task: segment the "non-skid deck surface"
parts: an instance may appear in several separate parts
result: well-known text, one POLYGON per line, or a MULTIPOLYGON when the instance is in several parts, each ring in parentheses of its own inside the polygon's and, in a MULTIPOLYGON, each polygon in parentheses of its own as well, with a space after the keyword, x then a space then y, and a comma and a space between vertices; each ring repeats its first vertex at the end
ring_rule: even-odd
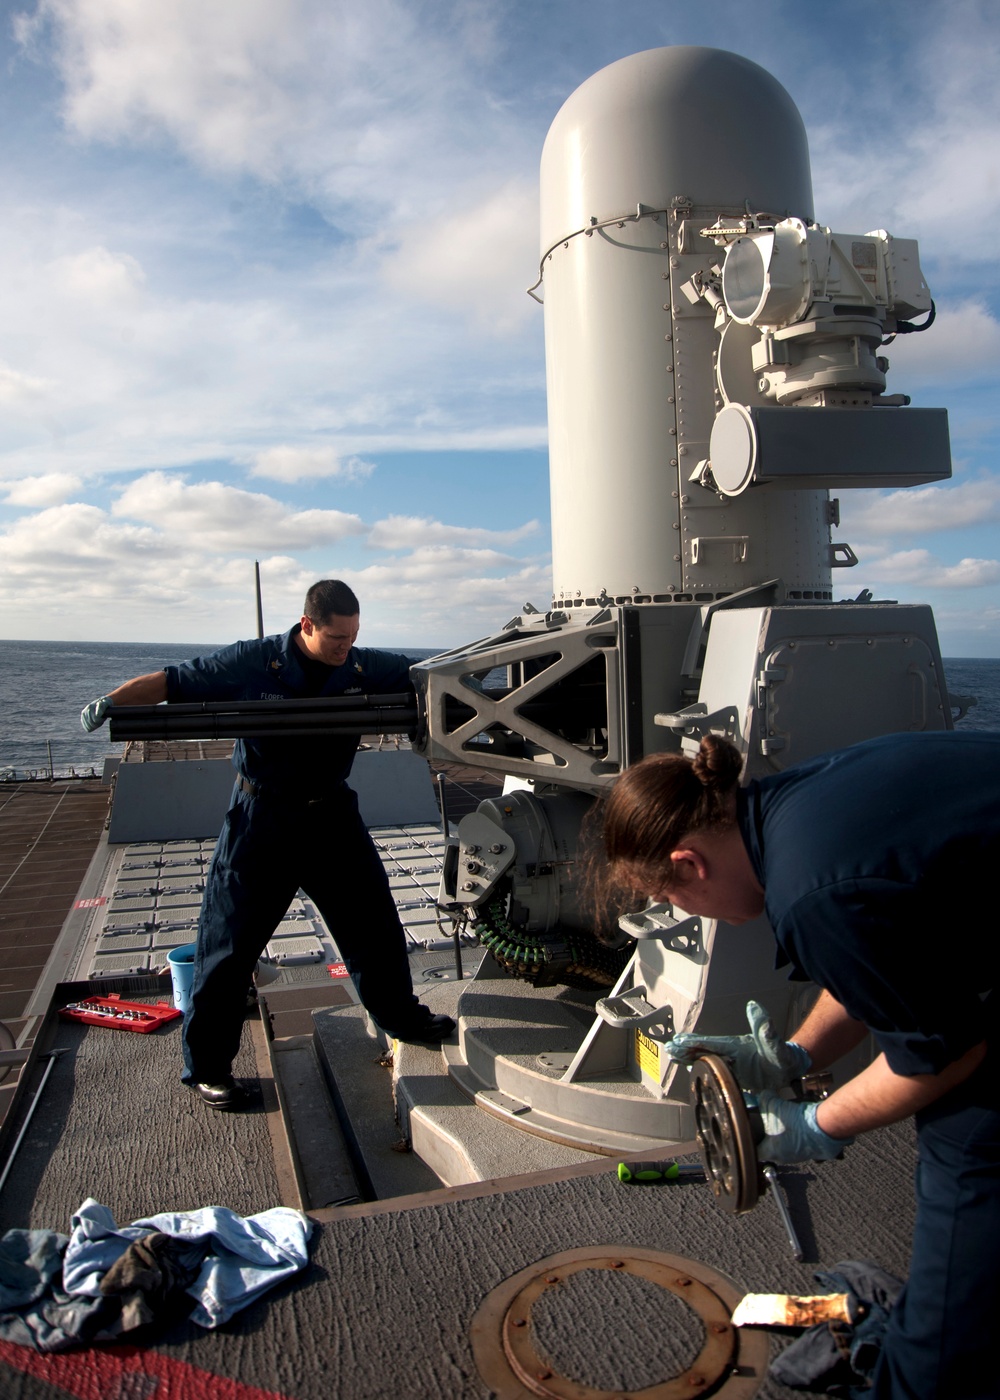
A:
MULTIPOLYGON (((814 1292, 813 1263, 795 1264, 772 1201, 764 1200, 751 1214, 734 1219, 717 1208, 705 1184, 628 1188, 606 1173, 392 1212, 385 1205, 353 1208, 319 1228, 310 1272, 246 1310, 223 1332, 208 1335, 186 1323, 145 1354, 83 1353, 54 1361, 19 1358, 33 1375, 12 1368, 9 1351, 0 1351, 0 1393, 8 1400, 61 1400, 62 1392, 89 1397, 82 1378, 101 1375, 102 1394, 265 1400, 261 1393, 297 1400, 486 1400, 491 1392, 476 1370, 469 1338, 469 1323, 486 1294, 515 1272, 558 1252, 586 1245, 642 1246, 692 1258, 720 1271, 746 1291, 814 1292), (218 1376, 240 1383, 233 1389, 220 1387, 218 1376), (47 1377, 61 1388, 38 1389, 47 1377)), ((818 1164, 792 1173, 792 1206, 808 1255, 828 1266, 844 1258, 872 1258, 895 1273, 905 1274, 912 1217, 912 1127, 905 1125, 871 1135, 850 1149, 843 1162, 818 1164)), ((663 1379, 664 1346, 675 1359, 689 1343, 675 1302, 644 1292, 630 1281, 617 1302, 585 1288, 547 1321, 559 1362, 589 1384, 606 1385, 609 1377, 637 1386, 663 1379)), ((774 1400, 790 1400, 795 1393, 766 1380, 760 1394, 774 1400)), ((590 1275, 606 1291, 608 1279, 590 1275)))
MULTIPOLYGON (((246 1216, 280 1203, 267 1122, 262 1101, 259 1110, 239 1115, 213 1111, 180 1083, 181 1061, 179 1018, 149 1035, 59 1021, 54 1044, 68 1049, 56 1062, 0 1200, 0 1229, 19 1227, 67 1229, 72 1212, 90 1195, 109 1207, 120 1224, 161 1211, 222 1205, 246 1216)), ((256 1077, 257 1070, 247 1025, 235 1071, 237 1076, 256 1077)), ((40 1083, 41 1066, 34 1073, 34 1083, 40 1083)))
POLYGON ((102 831, 108 813, 108 789, 98 780, 53 781, 0 784, 0 1020, 13 1024, 15 1033, 79 888, 102 831))

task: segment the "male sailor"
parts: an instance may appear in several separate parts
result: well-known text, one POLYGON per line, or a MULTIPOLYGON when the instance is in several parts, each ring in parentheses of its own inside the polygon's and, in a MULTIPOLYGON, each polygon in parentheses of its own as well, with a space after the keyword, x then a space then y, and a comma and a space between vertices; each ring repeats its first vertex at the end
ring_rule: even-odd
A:
POLYGON ((605 810, 603 845, 616 883, 696 914, 742 924, 766 912, 783 962, 823 990, 789 1043, 775 1034, 762 1007, 749 1003, 750 1035, 722 1037, 679 1034, 665 1048, 683 1063, 708 1050, 729 1057, 742 1087, 758 1092, 766 1136, 757 1149, 760 1161, 782 1163, 836 1158, 861 1132, 915 1116, 918 1142, 917 1213, 909 1278, 893 1309, 870 1393, 873 1400, 980 1400, 1000 1395, 992 1329, 1000 1306, 1000 1076, 997 1071, 995 874, 1000 856, 1000 735, 988 732, 889 734, 741 786, 742 755, 727 741, 707 734, 693 760, 679 754, 654 755, 631 768, 617 781, 605 810), (870 1031, 880 1052, 873 1063, 819 1104, 793 1101, 780 1092, 810 1068, 825 1069, 861 1043, 870 1031))
MULTIPOLYGON (((315 904, 332 933, 365 1008, 387 1035, 407 1041, 439 1042, 455 1030, 452 1018, 432 1014, 413 994, 405 937, 382 865, 358 811, 357 796, 346 782, 359 742, 355 736, 270 736, 236 741, 232 759, 238 776, 207 878, 199 925, 190 1010, 184 1019, 184 1081, 213 1109, 234 1110, 248 1106, 247 1088, 233 1079, 232 1067, 239 1045, 247 992, 257 961, 300 887, 315 904)), ((112 706, 213 701, 246 701, 408 691, 410 662, 406 656, 356 646, 360 608, 354 592, 341 580, 320 580, 307 591, 301 619, 286 634, 238 642, 215 653, 132 679, 87 706, 80 717, 88 732, 102 724, 112 706)))

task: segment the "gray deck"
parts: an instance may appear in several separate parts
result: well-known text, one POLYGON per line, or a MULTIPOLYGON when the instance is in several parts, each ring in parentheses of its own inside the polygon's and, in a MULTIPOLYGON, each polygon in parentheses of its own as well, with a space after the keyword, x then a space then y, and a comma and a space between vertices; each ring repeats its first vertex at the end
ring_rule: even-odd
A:
MULTIPOLYGON (((262 994, 264 1018, 249 1016, 236 1073, 261 1080, 260 1102, 246 1115, 215 1114, 179 1084, 179 1023, 148 1036, 37 1019, 31 1038, 63 1048, 0 1202, 0 1225, 68 1229, 73 1211, 90 1195, 109 1206, 121 1223, 159 1211, 220 1204, 244 1214, 305 1199, 316 1222, 312 1265, 301 1277, 266 1296, 215 1334, 182 1323, 148 1349, 114 1346, 49 1357, 0 1342, 0 1397, 9 1400, 331 1400, 465 1400, 485 1400, 492 1390, 477 1371, 468 1330, 490 1290, 546 1257, 583 1246, 663 1250, 720 1271, 741 1291, 812 1292, 812 1269, 846 1258, 869 1258, 905 1275, 912 1222, 913 1131, 908 1124, 870 1136, 850 1149, 844 1160, 785 1173, 792 1210, 810 1263, 795 1264, 774 1204, 766 1199, 749 1215, 735 1220, 720 1210, 705 1183, 640 1187, 621 1186, 610 1161, 522 1135, 519 1176, 438 1189, 428 1168, 405 1149, 405 1127, 426 1132, 443 1091, 437 1052, 411 1047, 405 1053, 412 1121, 401 1130, 393 1120, 392 1079, 343 985, 329 982, 323 966, 289 970, 262 994), (327 1102, 309 1106, 326 1073, 335 1081, 360 1142, 352 1159, 327 1102), (282 1098, 300 1141, 288 1149, 271 1063, 281 1067, 282 1098), (388 1199, 338 1206, 329 1203, 371 1191, 388 1199), (322 1006, 318 1044, 310 1039, 314 1010, 322 1006)), ((590 1270, 552 1298, 538 1331, 554 1367, 620 1396, 675 1375, 692 1357, 702 1325, 673 1297, 625 1275, 590 1270)), ((459 1098, 443 1103, 445 1122, 472 1123, 471 1176, 513 1160, 495 1134, 518 1132, 459 1098)), ((96 928, 102 912, 82 910, 67 922, 67 942, 90 967, 85 921, 96 928)), ((442 1011, 458 997, 458 983, 426 982, 428 1002, 442 1011)), ((24 1070, 29 1087, 10 1116, 22 1117, 44 1070, 44 1058, 24 1070)), ((408 836, 391 836, 386 856, 416 870, 408 836)), ((448 953, 415 950, 414 973, 449 963, 448 953)), ((764 1380, 760 1395, 787 1400, 795 1393, 764 1380)), ((110 873, 99 858, 90 870, 102 889, 110 873)), ((414 919, 425 912, 410 894, 414 919)))
MULTIPOLYGON (((348 1207, 318 1227, 311 1270, 242 1313, 224 1330, 210 1335, 184 1323, 136 1361, 125 1348, 107 1348, 100 1357, 104 1377, 127 1371, 129 1386, 164 1375, 163 1365, 182 1363, 192 1387, 170 1395, 222 1395, 185 1368, 227 1377, 290 1400, 460 1399, 483 1400, 492 1392, 477 1374, 469 1338, 470 1321, 486 1294, 512 1274, 553 1254, 578 1246, 612 1245, 626 1254, 630 1246, 662 1250, 699 1261, 729 1276, 740 1290, 812 1292, 812 1265, 793 1262, 775 1209, 766 1199, 748 1216, 732 1219, 718 1208, 704 1184, 626 1188, 604 1164, 581 1175, 541 1184, 465 1187, 406 1209, 407 1201, 348 1207)), ((876 1133, 852 1149, 842 1163, 828 1163, 787 1173, 792 1206, 808 1254, 828 1265, 844 1258, 874 1258, 894 1272, 905 1273, 913 1206, 908 1184, 913 1130, 903 1127, 876 1133)), ((587 1326, 560 1332, 559 1359, 592 1384, 650 1384, 664 1377, 664 1334, 694 1327, 670 1299, 651 1294, 637 1307, 634 1287, 624 1288, 620 1306, 590 1307, 587 1326)), ((32 1377, 12 1368, 9 1348, 0 1348, 0 1391, 7 1400, 61 1400, 63 1389, 39 1388, 45 1374, 76 1395, 76 1385, 94 1364, 92 1351, 49 1360, 27 1353, 14 1359, 33 1368, 32 1377)), ((127 1184, 116 1188, 110 1158, 101 1178, 118 1201, 159 1208, 187 1194, 154 1170, 150 1152, 142 1150, 138 1170, 126 1167, 127 1184)), ((242 1123, 215 1120, 209 1153, 230 1200, 258 1201, 257 1189, 237 1182, 247 1141, 242 1123)), ((56 1198, 74 1199, 65 1186, 36 1193, 30 1220, 66 1228, 56 1198)), ((795 1392, 765 1380, 760 1395, 788 1400, 795 1392)), ((153 1395, 153 1389, 114 1389, 108 1381, 105 1395, 153 1395)), ((191 1143, 171 1124, 170 1135, 184 1153, 191 1143)))

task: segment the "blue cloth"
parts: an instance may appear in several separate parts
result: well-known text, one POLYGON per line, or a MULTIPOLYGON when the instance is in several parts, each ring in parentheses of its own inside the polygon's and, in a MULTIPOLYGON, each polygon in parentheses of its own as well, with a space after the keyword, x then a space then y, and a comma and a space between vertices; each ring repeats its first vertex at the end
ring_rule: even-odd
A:
POLYGON ((738 820, 780 948, 794 975, 813 979, 872 1030, 892 1069, 901 1075, 934 1074, 986 1039, 988 1056, 973 1076, 918 1114, 917 1214, 909 1278, 889 1321, 872 1393, 876 1400, 985 1400, 1000 1394, 991 1342, 1000 1300, 996 1250, 1000 1232, 1000 1089, 994 988, 1000 943, 993 922, 979 911, 992 908, 1000 847, 1000 734, 970 732, 889 736, 828 755, 748 786, 738 797, 738 820))
POLYGON ((68 1242, 68 1236, 49 1230, 35 1230, 11 1229, 0 1238, 0 1310, 20 1307, 43 1296, 60 1275, 63 1253, 68 1242))
POLYGON ((0 1337, 45 1352, 61 1352, 87 1343, 129 1339, 120 1296, 105 1296, 101 1281, 134 1241, 159 1233, 208 1249, 195 1280, 186 1291, 196 1302, 190 1318, 204 1328, 217 1328, 267 1290, 306 1266, 312 1223, 298 1212, 282 1206, 245 1219, 222 1207, 159 1214, 119 1228, 108 1208, 88 1197, 73 1217, 70 1237, 51 1231, 9 1230, 0 1240, 0 1337))
POLYGON ((809 1329, 781 1353, 771 1365, 769 1375, 783 1385, 857 1400, 870 1394, 871 1380, 878 1363, 891 1311, 902 1287, 901 1281, 869 1261, 842 1261, 829 1270, 818 1271, 812 1276, 824 1292, 848 1293, 852 1323, 820 1324, 809 1329))
POLYGON ((118 1228, 109 1209, 89 1197, 73 1217, 72 1232, 63 1259, 63 1286, 68 1294, 80 1297, 101 1298, 101 1279, 134 1240, 154 1231, 191 1241, 209 1239, 212 1245, 196 1281, 188 1291, 198 1301, 191 1318, 206 1329, 218 1327, 273 1285, 306 1267, 312 1223, 299 1212, 282 1206, 245 1218, 221 1207, 158 1214, 118 1228))
MULTIPOLYGON (((358 744, 356 736, 273 737, 237 741, 233 763, 258 789, 252 795, 236 787, 213 858, 201 912, 190 1005, 183 1028, 185 1083, 221 1083, 228 1077, 239 1045, 247 992, 256 963, 299 888, 315 902, 332 933, 365 1008, 390 1034, 407 1030, 419 1021, 422 1009, 413 993, 405 937, 383 868, 358 812, 356 796, 346 783, 358 744)), ((317 693, 316 675, 296 641, 299 625, 282 636, 239 642, 207 657, 166 668, 168 702, 294 699, 317 693)), ((409 691, 409 660, 405 655, 352 647, 345 664, 320 674, 319 693, 325 696, 409 691)))

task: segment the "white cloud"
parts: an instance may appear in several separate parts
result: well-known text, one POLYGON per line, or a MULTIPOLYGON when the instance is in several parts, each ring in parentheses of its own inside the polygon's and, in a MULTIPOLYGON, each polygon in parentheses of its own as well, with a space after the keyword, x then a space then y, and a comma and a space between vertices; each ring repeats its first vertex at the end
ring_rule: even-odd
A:
POLYGON ((945 298, 936 307, 937 313, 934 323, 927 331, 900 337, 885 351, 890 361, 889 392, 906 391, 917 384, 969 383, 1000 378, 1000 323, 980 298, 951 303, 945 298))
POLYGON ((214 550, 256 550, 266 554, 275 548, 304 549, 328 546, 348 537, 364 533, 366 528, 358 516, 334 510, 292 511, 274 498, 232 487, 217 481, 189 484, 181 477, 152 471, 124 488, 111 509, 115 516, 147 521, 195 545, 214 550))
POLYGON ((875 85, 866 93, 844 79, 841 63, 833 63, 827 76, 841 108, 827 124, 811 123, 810 141, 817 194, 816 218, 845 232, 862 232, 880 225, 901 236, 919 237, 923 258, 941 257, 958 264, 980 259, 983 231, 993 226, 1000 212, 1000 91, 994 77, 997 32, 995 6, 975 0, 951 0, 948 5, 920 7, 920 41, 907 47, 907 82, 899 86, 891 106, 875 85))
POLYGON ((447 545, 454 546, 509 545, 536 534, 540 524, 534 520, 512 530, 498 531, 477 527, 451 526, 430 518, 402 516, 391 516, 374 523, 366 541, 371 547, 390 550, 409 549, 425 549, 432 546, 447 545))
POLYGON ((54 36, 57 62, 65 88, 64 118, 73 131, 86 138, 137 143, 168 138, 190 157, 212 170, 248 172, 268 180, 293 180, 336 206, 343 200, 370 200, 366 219, 383 226, 388 190, 405 203, 414 173, 431 165, 482 166, 451 122, 454 108, 487 122, 491 108, 476 86, 474 70, 493 50, 493 26, 476 6, 456 6, 437 22, 398 0, 367 0, 362 12, 349 0, 249 0, 206 4, 201 0, 139 5, 130 0, 40 0, 35 21, 21 25, 17 35, 29 51, 37 49, 47 29, 54 36))
POLYGON ((152 527, 113 523, 99 507, 81 503, 69 503, 52 507, 16 521, 3 535, 4 574, 10 579, 43 579, 51 576, 62 584, 68 579, 74 580, 74 589, 87 581, 104 578, 123 560, 138 570, 152 559, 163 556, 167 549, 163 538, 152 527))
POLYGON ((1000 519, 1000 477, 983 477, 976 480, 940 486, 913 487, 875 496, 870 493, 852 493, 848 500, 842 499, 843 522, 851 531, 866 535, 908 535, 969 527, 1000 519))
POLYGON ((136 259, 128 253, 112 253, 102 245, 56 259, 46 269, 47 279, 53 280, 59 291, 87 300, 118 303, 131 301, 146 280, 144 271, 136 259))
POLYGON ((312 478, 337 478, 350 481, 365 479, 375 470, 375 464, 356 456, 342 456, 334 447, 303 448, 280 446, 260 452, 253 461, 250 475, 289 483, 312 478))
POLYGON ((388 583, 393 582, 395 586, 421 584, 436 588, 446 581, 452 581, 469 575, 472 570, 477 575, 493 570, 515 566, 519 562, 511 556, 495 550, 454 547, 442 545, 428 545, 413 549, 410 553, 396 557, 387 563, 370 566, 362 571, 366 579, 388 583))
POLYGON ((27 375, 13 369, 0 361, 0 403, 7 407, 35 399, 47 393, 52 387, 51 382, 43 378, 27 375))
POLYGON ((917 584, 925 588, 978 588, 1000 582, 1000 561, 987 559, 965 558, 954 565, 944 565, 926 549, 913 549, 888 555, 875 562, 866 570, 881 581, 892 583, 917 584))
POLYGON ((354 588, 360 598, 365 636, 376 643, 401 645, 409 637, 416 644, 452 647, 496 631, 528 601, 545 608, 551 596, 551 572, 547 563, 539 561, 503 566, 502 560, 483 552, 466 551, 438 557, 436 562, 424 555, 411 564, 373 565, 365 569, 343 570, 340 575, 354 588))
POLYGON ((50 473, 0 484, 0 488, 6 492, 6 500, 10 505, 26 507, 43 507, 61 504, 71 495, 79 490, 82 484, 80 478, 67 473, 50 473))
POLYGON ((305 55, 308 38, 299 19, 300 6, 292 0, 242 0, 237 4, 203 4, 195 0, 172 0, 171 5, 133 5, 130 0, 40 0, 34 25, 20 25, 19 36, 24 43, 38 40, 43 23, 52 24, 57 35, 59 64, 66 87, 64 109, 67 122, 80 136, 113 139, 150 135, 165 129, 209 164, 272 170, 282 135, 292 122, 294 105, 289 92, 305 55))
POLYGON ((500 336, 521 328, 538 310, 525 293, 537 261, 538 199, 536 185, 514 179, 499 190, 473 204, 426 223, 406 228, 396 249, 384 262, 383 275, 388 285, 406 297, 468 313, 478 326, 500 336))

